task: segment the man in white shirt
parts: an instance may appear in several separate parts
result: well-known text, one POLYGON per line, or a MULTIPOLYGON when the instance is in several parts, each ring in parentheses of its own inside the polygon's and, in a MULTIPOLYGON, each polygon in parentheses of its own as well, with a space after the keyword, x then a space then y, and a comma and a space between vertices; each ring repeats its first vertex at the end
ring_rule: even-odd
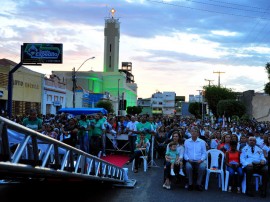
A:
POLYGON ((184 158, 186 161, 186 172, 188 180, 188 190, 191 191, 193 190, 193 170, 194 170, 198 173, 196 185, 196 189, 199 191, 203 190, 202 184, 202 180, 205 174, 206 168, 206 163, 204 162, 206 158, 206 142, 199 138, 199 129, 196 127, 192 127, 190 133, 191 131, 191 138, 187 139, 184 144, 185 147, 184 158))
POLYGON ((268 175, 268 167, 266 164, 266 160, 264 156, 263 151, 260 147, 256 145, 256 137, 255 137, 250 136, 248 141, 248 145, 243 148, 240 157, 240 161, 246 173, 246 189, 247 187, 246 194, 249 196, 253 197, 255 188, 254 186, 254 182, 252 178, 253 174, 256 173, 262 175, 262 183, 260 191, 261 191, 261 197, 265 198, 266 196, 267 191, 268 175))

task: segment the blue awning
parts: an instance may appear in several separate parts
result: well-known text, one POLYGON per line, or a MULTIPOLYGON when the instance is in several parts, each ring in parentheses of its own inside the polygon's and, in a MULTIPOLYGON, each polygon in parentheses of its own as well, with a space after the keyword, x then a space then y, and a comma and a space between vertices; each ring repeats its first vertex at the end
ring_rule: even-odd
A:
POLYGON ((58 113, 67 113, 75 115, 79 115, 84 114, 86 115, 98 113, 107 114, 107 110, 103 108, 63 108, 59 110, 58 109, 58 113))

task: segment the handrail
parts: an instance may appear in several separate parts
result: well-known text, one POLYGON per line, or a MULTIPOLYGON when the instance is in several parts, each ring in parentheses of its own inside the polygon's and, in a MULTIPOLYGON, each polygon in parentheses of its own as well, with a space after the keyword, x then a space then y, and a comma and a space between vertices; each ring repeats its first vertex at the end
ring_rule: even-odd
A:
POLYGON ((85 180, 95 180, 108 181, 116 183, 125 183, 125 175, 126 170, 80 150, 64 143, 18 124, 0 116, 0 174, 6 174, 1 176, 9 175, 21 177, 21 176, 28 177, 51 178, 49 177, 60 178, 75 178, 85 180), (112 168, 115 172, 111 172, 112 168), (13 147, 16 147, 15 152, 13 147))

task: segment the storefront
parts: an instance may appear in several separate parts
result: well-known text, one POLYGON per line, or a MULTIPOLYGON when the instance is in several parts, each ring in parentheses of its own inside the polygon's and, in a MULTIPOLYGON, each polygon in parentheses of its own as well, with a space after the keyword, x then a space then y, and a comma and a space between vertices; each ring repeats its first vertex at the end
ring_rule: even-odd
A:
MULTIPOLYGON (((42 82, 44 75, 40 73, 32 71, 22 66, 13 74, 13 83, 12 114, 13 116, 18 115, 24 115, 29 109, 34 108, 41 112, 42 92, 42 82)), ((6 113, 7 107, 8 93, 7 88, 8 90, 8 74, 11 69, 17 64, 7 59, 0 59, 0 93, 2 90, 2 94, 0 96, 0 102, 1 110, 4 110, 6 113)))

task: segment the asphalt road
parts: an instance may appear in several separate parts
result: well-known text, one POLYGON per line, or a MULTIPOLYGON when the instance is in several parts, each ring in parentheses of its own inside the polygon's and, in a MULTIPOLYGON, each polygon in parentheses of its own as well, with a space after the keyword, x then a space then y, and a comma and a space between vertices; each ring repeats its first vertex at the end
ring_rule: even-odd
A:
POLYGON ((123 188, 115 187, 110 184, 90 183, 77 183, 73 182, 67 183, 46 183, 12 184, 0 184, 0 202, 13 201, 46 201, 51 202, 55 201, 62 202, 64 201, 93 202, 97 201, 102 202, 169 202, 183 202, 188 201, 197 202, 195 201, 204 202, 204 201, 211 202, 226 202, 235 201, 239 202, 243 201, 247 202, 252 201, 270 201, 270 192, 268 187, 268 194, 266 198, 260 198, 259 194, 251 198, 243 194, 223 192, 218 188, 217 180, 214 175, 210 179, 208 190, 203 192, 195 191, 188 192, 182 184, 174 184, 171 190, 167 190, 162 187, 163 177, 163 171, 162 160, 157 160, 155 161, 160 167, 152 167, 147 172, 143 172, 142 168, 140 168, 138 173, 131 173, 131 165, 128 166, 129 170, 129 178, 138 180, 134 188, 123 188))

